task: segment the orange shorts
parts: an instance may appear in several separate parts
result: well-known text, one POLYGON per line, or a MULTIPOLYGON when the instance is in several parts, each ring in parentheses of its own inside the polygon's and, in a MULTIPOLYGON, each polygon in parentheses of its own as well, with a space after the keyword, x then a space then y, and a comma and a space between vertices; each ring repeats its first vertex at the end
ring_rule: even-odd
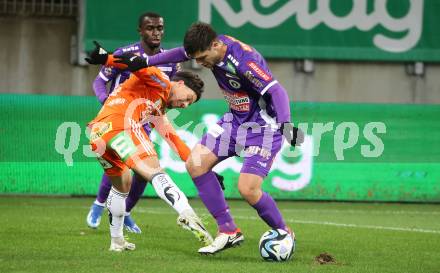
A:
POLYGON ((123 117, 115 115, 111 115, 97 122, 94 121, 88 125, 91 129, 90 138, 90 143, 93 151, 97 154, 97 158, 108 176, 121 176, 124 171, 128 168, 132 169, 139 161, 149 156, 157 156, 154 146, 141 124, 132 120, 128 121, 130 129, 123 129, 123 117))

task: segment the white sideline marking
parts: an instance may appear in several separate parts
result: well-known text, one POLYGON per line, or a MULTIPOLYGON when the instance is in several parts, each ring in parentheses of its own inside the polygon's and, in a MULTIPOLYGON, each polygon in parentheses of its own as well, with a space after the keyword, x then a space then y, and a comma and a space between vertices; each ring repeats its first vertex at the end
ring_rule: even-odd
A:
MULTIPOLYGON (((281 208, 280 211, 283 212, 306 212, 329 213, 339 213, 362 214, 360 213, 369 214, 387 214, 406 215, 404 214, 413 215, 440 215, 440 211, 432 211, 398 210, 373 210, 374 208, 370 210, 357 210, 351 209, 347 210, 333 209, 311 209, 285 208, 281 208)), ((73 207, 71 206, 57 206, 57 208, 64 208, 68 209, 77 208, 90 208, 90 206, 73 207)), ((231 211, 240 211, 249 212, 253 210, 245 208, 232 208, 231 211)), ((20 207, 30 207, 34 208, 36 205, 20 205, 20 207)), ((205 208, 202 206, 192 206, 196 209, 200 209, 205 208)), ((5 206, 9 206, 7 203, 5 206)), ((160 207, 156 209, 161 209, 160 207)))
MULTIPOLYGON (((327 221, 317 221, 297 220, 287 219, 286 221, 290 223, 306 224, 331 226, 353 228, 360 228, 369 229, 384 230, 401 231, 423 233, 440 234, 440 230, 436 230, 413 228, 391 227, 382 226, 350 224, 329 222, 327 221)), ((170 209, 153 208, 147 209, 141 209, 139 208, 135 211, 139 213, 156 214, 177 214, 170 209)), ((260 220, 260 218, 252 216, 234 216, 235 219, 250 220, 260 220)), ((208 214, 198 214, 204 216, 208 216, 208 214)))
MULTIPOLYGON (((281 208, 280 210, 283 212, 307 212, 330 213, 336 213, 363 214, 390 214, 403 215, 407 214, 412 215, 440 215, 440 210, 439 212, 435 211, 412 211, 400 210, 396 211, 392 210, 372 210, 375 209, 369 210, 355 210, 351 209, 351 210, 329 209, 289 209, 281 208)), ((248 209, 242 208, 232 208, 233 211, 249 211, 248 209)))

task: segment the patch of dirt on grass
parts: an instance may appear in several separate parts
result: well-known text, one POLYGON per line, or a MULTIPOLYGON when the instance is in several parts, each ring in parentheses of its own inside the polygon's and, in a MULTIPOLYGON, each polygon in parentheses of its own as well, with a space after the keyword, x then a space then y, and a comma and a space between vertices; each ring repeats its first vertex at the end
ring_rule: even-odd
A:
POLYGON ((334 258, 331 254, 324 252, 315 257, 315 261, 320 264, 330 264, 335 263, 335 259, 334 258))

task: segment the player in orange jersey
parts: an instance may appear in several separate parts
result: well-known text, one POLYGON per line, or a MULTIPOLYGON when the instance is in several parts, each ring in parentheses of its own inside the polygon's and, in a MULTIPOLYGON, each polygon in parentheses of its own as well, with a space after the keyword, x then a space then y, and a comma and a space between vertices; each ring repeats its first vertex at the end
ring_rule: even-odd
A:
MULTIPOLYGON (((203 81, 196 75, 190 72, 181 71, 176 73, 170 81, 164 73, 155 67, 149 67, 135 72, 109 96, 96 118, 89 123, 90 133, 90 143, 94 152, 98 155, 98 159, 112 183, 112 187, 107 203, 110 217, 111 251, 135 250, 135 245, 126 241, 123 236, 123 224, 125 209, 125 200, 130 190, 131 178, 130 169, 140 175, 147 181, 151 182, 157 194, 179 213, 178 224, 194 233, 206 245, 212 243, 212 238, 189 204, 185 195, 160 166, 158 156, 148 136, 142 128, 142 124, 149 122, 170 145, 184 162, 189 156, 190 150, 178 136, 165 115, 165 108, 185 108, 199 99, 203 90, 203 81)), ((86 60, 92 64, 105 64, 124 67, 120 64, 114 63, 111 55, 97 45, 97 50, 93 51, 86 60)))

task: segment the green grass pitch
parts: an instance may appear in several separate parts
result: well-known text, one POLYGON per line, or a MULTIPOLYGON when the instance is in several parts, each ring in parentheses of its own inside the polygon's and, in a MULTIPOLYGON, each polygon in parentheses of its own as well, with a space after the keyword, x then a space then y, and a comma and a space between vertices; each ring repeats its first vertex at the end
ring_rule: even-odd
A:
MULTIPOLYGON (((131 272, 272 272, 337 272, 402 273, 407 272, 440 273, 440 206, 417 204, 376 204, 309 202, 279 202, 282 213, 297 235, 297 250, 292 261, 282 263, 265 262, 259 257, 258 242, 260 237, 268 228, 258 217, 254 210, 243 201, 230 201, 231 211, 245 236, 245 244, 214 256, 200 256, 197 252, 199 243, 192 234, 180 229, 176 224, 176 215, 163 201, 156 199, 142 199, 133 212, 133 216, 144 232, 138 235, 129 234, 129 240, 137 244, 134 252, 111 253, 107 250, 109 246, 108 218, 104 217, 98 230, 88 229, 84 220, 93 198, 38 198, 1 196, 0 201, 0 272, 131 272), (335 263, 319 264, 314 258, 325 251, 334 257, 335 263)), ((214 223, 198 200, 189 200, 208 223, 207 227, 213 234, 216 228, 214 223)))

